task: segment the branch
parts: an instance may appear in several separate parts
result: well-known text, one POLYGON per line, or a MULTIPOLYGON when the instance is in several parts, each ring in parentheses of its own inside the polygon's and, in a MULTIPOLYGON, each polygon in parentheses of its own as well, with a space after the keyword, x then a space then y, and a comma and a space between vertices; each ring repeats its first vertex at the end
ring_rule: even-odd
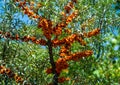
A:
POLYGON ((28 36, 30 35, 21 37, 17 34, 14 35, 14 36, 9 32, 5 32, 4 34, 1 30, 0 32, 0 36, 3 38, 8 38, 12 40, 15 40, 20 41, 21 40, 23 42, 27 42, 32 41, 33 43, 45 46, 46 44, 46 40, 42 39, 43 38, 39 39, 35 39, 37 38, 34 36, 28 36))

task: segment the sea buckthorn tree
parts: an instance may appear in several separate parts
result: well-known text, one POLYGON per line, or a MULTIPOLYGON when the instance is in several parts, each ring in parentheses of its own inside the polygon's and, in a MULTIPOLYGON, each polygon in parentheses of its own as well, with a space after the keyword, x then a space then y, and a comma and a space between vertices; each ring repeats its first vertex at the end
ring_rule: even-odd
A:
MULTIPOLYGON (((60 75, 63 70, 68 68, 68 66, 69 66, 67 62, 72 60, 76 61, 83 57, 85 57, 89 56, 93 54, 93 51, 91 50, 85 50, 81 52, 77 52, 73 53, 70 51, 70 48, 73 42, 78 42, 85 47, 86 43, 84 40, 84 38, 88 38, 95 35, 99 34, 100 30, 101 29, 97 29, 99 28, 93 30, 89 32, 88 33, 84 31, 83 34, 80 34, 72 32, 71 29, 65 29, 68 24, 75 18, 76 18, 78 14, 78 10, 75 10, 71 11, 74 7, 74 6, 77 2, 77 0, 73 0, 68 2, 68 3, 64 8, 65 12, 62 12, 62 18, 60 22, 59 22, 54 26, 55 21, 54 23, 48 16, 48 19, 39 15, 35 10, 38 10, 34 8, 35 6, 40 7, 43 5, 40 3, 37 4, 33 2, 16 0, 15 2, 22 11, 23 9, 24 14, 28 15, 28 17, 33 18, 38 20, 37 27, 38 25, 38 29, 42 29, 43 35, 46 38, 42 39, 42 38, 38 40, 36 36, 31 36, 27 35, 22 37, 18 34, 13 35, 9 32, 4 32, 0 31, 0 33, 3 37, 4 38, 9 38, 13 40, 21 40, 22 42, 26 42, 31 41, 36 44, 46 46, 48 47, 49 56, 50 60, 51 68, 50 66, 47 70, 46 68, 46 73, 50 74, 51 72, 53 75, 53 82, 50 84, 58 85, 58 83, 62 83, 65 81, 69 80, 69 78, 64 78, 66 77, 60 76, 60 75), (59 53, 58 58, 54 59, 53 51, 53 48, 56 48, 59 47, 59 53), (61 40, 60 36, 61 37, 63 33, 67 34, 61 40)), ((1 74, 6 74, 10 77, 13 77, 16 81, 17 82, 23 83, 23 79, 20 77, 14 74, 11 70, 6 68, 3 66, 1 66, 1 74)), ((85 30, 84 25, 82 29, 85 30)))
MULTIPOLYGON (((7 31, 7 32, 2 30, 1 29, 0 34, 3 39, 7 39, 15 41, 19 41, 19 43, 27 43, 31 42, 32 43, 37 45, 35 46, 43 46, 42 49, 46 50, 47 48, 48 55, 45 56, 44 59, 48 59, 48 61, 46 61, 47 65, 49 61, 49 65, 46 66, 42 68, 45 69, 46 74, 50 75, 50 77, 54 77, 53 78, 51 82, 43 83, 45 84, 54 85, 58 85, 58 83, 63 83, 63 85, 65 81, 69 81, 71 79, 68 75, 64 75, 70 70, 68 70, 71 66, 72 63, 75 63, 81 59, 85 59, 93 54, 94 51, 88 46, 89 42, 88 41, 93 38, 94 41, 95 37, 92 36, 97 36, 102 28, 102 22, 101 20, 100 25, 94 27, 92 24, 95 23, 95 16, 93 15, 85 20, 84 18, 81 19, 82 16, 88 8, 86 7, 80 8, 83 9, 82 12, 78 8, 80 1, 76 0, 60 1, 53 0, 51 1, 47 1, 21 0, 13 0, 15 5, 23 12, 23 15, 27 15, 30 19, 34 21, 33 24, 37 26, 32 28, 31 27, 33 34, 28 31, 25 35, 21 32, 17 33, 11 33, 11 31, 7 31), (34 34, 34 30, 35 30, 37 29, 40 31, 36 34, 34 34), (77 21, 81 20, 82 23, 82 24, 77 21), (82 22, 83 19, 84 22, 82 22)), ((8 68, 4 66, 0 66, 0 73, 7 76, 12 79, 16 81, 17 83, 26 84, 33 84, 30 82, 31 83, 26 83, 25 79, 18 75, 8 68)), ((35 61, 37 67, 38 65, 39 67, 39 62, 41 62, 45 64, 46 63, 42 61, 35 61)), ((29 27, 24 27, 25 31, 30 30, 29 27)), ((31 76, 28 71, 28 76, 33 77, 31 76)), ((81 3, 86 4, 83 0, 81 3)), ((44 56, 41 56, 37 58, 41 58, 44 56)), ((100 55, 98 51, 98 58, 99 56, 100 55)), ((74 84, 75 80, 71 83, 74 84)), ((37 74, 36 77, 40 77, 37 74)), ((77 76, 77 74, 74 75, 77 76)))

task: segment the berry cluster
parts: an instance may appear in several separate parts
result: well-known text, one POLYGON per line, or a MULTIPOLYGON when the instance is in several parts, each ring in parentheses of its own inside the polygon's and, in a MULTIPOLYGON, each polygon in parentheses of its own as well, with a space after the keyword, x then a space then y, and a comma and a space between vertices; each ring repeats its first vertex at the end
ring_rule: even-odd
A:
MULTIPOLYGON (((27 4, 26 0, 20 1, 22 0, 15 0, 15 1, 22 10, 23 10, 24 14, 29 15, 27 16, 33 18, 38 19, 40 17, 35 11, 34 9, 36 9, 34 8, 35 4, 33 1, 32 1, 28 3, 27 4), (30 7, 27 6, 28 4, 29 6, 30 7)), ((39 4, 37 4, 36 8, 40 7, 41 7, 41 6, 40 2, 39 4)))
POLYGON ((4 74, 8 76, 9 78, 13 78, 17 83, 21 83, 22 85, 23 81, 23 78, 22 78, 16 74, 11 71, 10 69, 3 66, 0 66, 0 74, 4 74))
MULTIPOLYGON (((85 50, 87 51, 78 52, 71 54, 67 55, 69 54, 64 53, 64 57, 60 58, 58 58, 58 60, 56 62, 56 70, 58 74, 59 75, 62 71, 63 70, 68 68, 68 63, 67 62, 71 60, 77 61, 82 58, 85 57, 89 56, 93 54, 93 51, 89 50, 85 50)), ((46 73, 50 74, 51 72, 52 74, 52 68, 48 68, 46 71, 46 73)))
POLYGON ((99 34, 100 30, 99 28, 92 30, 91 32, 85 33, 84 34, 85 37, 89 37, 88 38, 96 35, 99 34))
POLYGON ((0 31, 0 36, 1 34, 3 38, 8 38, 14 40, 22 40, 20 41, 26 42, 30 41, 36 44, 42 45, 46 45, 46 40, 42 39, 38 39, 34 36, 31 36, 31 38, 28 34, 28 36, 21 37, 17 34, 13 35, 9 32, 4 32, 0 31))

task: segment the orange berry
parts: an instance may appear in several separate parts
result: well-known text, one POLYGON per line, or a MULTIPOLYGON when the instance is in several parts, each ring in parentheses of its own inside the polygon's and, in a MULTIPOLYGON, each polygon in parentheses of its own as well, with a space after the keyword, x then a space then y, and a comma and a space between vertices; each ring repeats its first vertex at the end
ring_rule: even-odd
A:
POLYGON ((59 79, 58 77, 58 82, 61 83, 63 83, 65 81, 65 77, 60 77, 59 79))
POLYGON ((48 74, 52 73, 52 68, 48 68, 46 71, 47 75, 48 74))

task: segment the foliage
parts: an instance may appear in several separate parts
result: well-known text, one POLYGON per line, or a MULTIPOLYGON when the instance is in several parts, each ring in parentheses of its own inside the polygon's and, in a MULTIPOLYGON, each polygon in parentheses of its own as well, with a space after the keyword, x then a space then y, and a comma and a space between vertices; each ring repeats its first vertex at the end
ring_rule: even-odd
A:
MULTIPOLYGON (((94 53, 93 55, 87 58, 83 58, 77 61, 78 62, 70 61, 69 64, 69 68, 62 71, 61 76, 71 77, 69 78, 71 79, 67 82, 63 83, 63 85, 84 85, 89 84, 94 85, 105 85, 112 84, 116 85, 120 84, 120 51, 119 53, 120 48, 119 44, 120 34, 119 36, 120 31, 119 26, 120 28, 119 20, 120 17, 117 15, 115 9, 111 6, 116 2, 113 0, 105 0, 107 1, 101 0, 78 0, 78 2, 74 5, 75 7, 71 10, 73 11, 77 9, 79 9, 78 11, 78 15, 73 21, 68 24, 65 29, 71 29, 72 32, 82 34, 83 32, 87 32, 91 31, 95 28, 100 28, 101 30, 101 34, 97 36, 87 39, 86 37, 85 42, 86 40, 87 44, 86 46, 82 46, 77 42, 73 43, 71 49, 69 49, 73 52, 83 51, 84 50, 91 49, 95 52, 94 53)), ((42 47, 32 43, 33 42, 23 42, 15 40, 8 39, 1 36, 0 45, 1 46, 0 51, 0 59, 1 57, 0 64, 4 65, 19 75, 25 80, 24 83, 30 83, 34 85, 47 85, 51 80, 52 74, 48 75, 46 73, 46 68, 51 66, 49 62, 49 54, 47 48, 47 47, 42 46, 42 47)), ((33 19, 33 23, 32 21, 31 24, 26 24, 17 17, 14 17, 16 13, 20 13, 21 10, 19 9, 18 8, 12 0, 7 1, 9 2, 5 2, 4 10, 4 14, 0 16, 2 20, 0 23, 0 29, 3 33, 8 32, 12 33, 12 35, 19 34, 20 37, 29 35, 30 36, 36 36, 37 38, 41 38, 46 39, 44 38, 42 30, 37 28, 36 23, 38 23, 36 19, 33 19)), ((36 4, 36 2, 41 4, 41 7, 37 7, 35 4, 36 8, 33 10, 39 15, 45 18, 52 20, 55 27, 60 21, 61 23, 61 17, 62 19, 64 12, 63 14, 64 6, 70 1, 61 0, 55 1, 57 0, 47 0, 43 2, 42 0, 37 1, 33 0, 36 4)), ((0 75, 0 84, 3 85, 9 84, 13 85, 14 84, 18 84, 12 79, 11 79, 6 75, 0 75)), ((61 49, 58 47, 53 49, 53 53, 56 60, 57 60, 59 51, 61 49)), ((58 38, 60 39, 64 38, 62 37, 69 36, 67 34, 63 32, 63 34, 58 38)), ((29 0, 25 0, 30 3, 31 0, 29 0)), ((31 16, 30 19, 32 19, 31 16)))

